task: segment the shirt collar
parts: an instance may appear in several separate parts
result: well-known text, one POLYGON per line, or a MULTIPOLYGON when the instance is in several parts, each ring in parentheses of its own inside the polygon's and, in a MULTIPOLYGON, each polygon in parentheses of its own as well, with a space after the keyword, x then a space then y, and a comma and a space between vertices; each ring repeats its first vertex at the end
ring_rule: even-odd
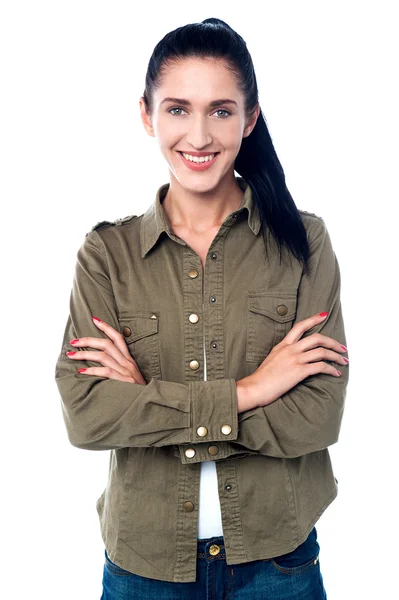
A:
MULTIPOLYGON (((156 243, 162 232, 166 232, 169 237, 178 243, 185 245, 187 244, 173 233, 166 213, 162 205, 162 201, 168 191, 170 183, 166 183, 159 187, 156 193, 155 201, 153 203, 144 214, 141 222, 140 231, 141 254, 143 259, 156 243)), ((248 212, 248 225, 256 236, 259 232, 261 224, 259 210, 253 199, 252 190, 246 180, 241 177, 236 177, 236 181, 244 193, 240 207, 226 218, 222 225, 231 226, 235 221, 234 215, 241 213, 245 208, 248 212)))

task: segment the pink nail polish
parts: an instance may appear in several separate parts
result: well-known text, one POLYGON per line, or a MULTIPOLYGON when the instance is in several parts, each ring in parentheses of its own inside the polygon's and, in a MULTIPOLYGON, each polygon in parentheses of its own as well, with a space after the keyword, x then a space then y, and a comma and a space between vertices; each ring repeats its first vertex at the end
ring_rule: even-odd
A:
POLYGON ((82 368, 77 370, 79 371, 77 372, 83 372, 87 370, 86 368, 82 368))
POLYGON ((76 354, 76 352, 74 351, 69 351, 65 353, 69 356, 76 354))
POLYGON ((347 351, 347 348, 343 345, 341 343, 341 347, 346 351, 347 351))
POLYGON ((73 344, 77 344, 75 343, 79 342, 79 339, 76 339, 72 340, 68 343, 73 344))
POLYGON ((96 317, 92 316, 92 319, 96 321, 101 322, 101 319, 100 319, 96 317))
POLYGON ((330 313, 326 312, 323 312, 319 313, 319 316, 326 316, 330 313))

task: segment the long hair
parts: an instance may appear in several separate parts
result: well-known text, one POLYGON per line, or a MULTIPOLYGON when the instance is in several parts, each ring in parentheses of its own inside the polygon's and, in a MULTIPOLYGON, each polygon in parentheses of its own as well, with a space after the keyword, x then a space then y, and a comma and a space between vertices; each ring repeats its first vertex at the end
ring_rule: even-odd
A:
MULTIPOLYGON (((240 149, 234 163, 234 169, 251 187, 254 201, 259 210, 262 232, 266 243, 267 227, 277 243, 280 255, 280 263, 283 244, 301 262, 305 271, 308 265, 309 249, 306 231, 299 212, 286 185, 284 172, 273 145, 263 112, 260 111, 256 124, 250 135, 243 138, 240 149)), ((147 114, 151 114, 153 107, 153 93, 161 83, 163 74, 167 67, 177 61, 186 57, 195 58, 213 58, 222 59, 233 74, 244 97, 246 114, 250 116, 259 104, 257 83, 252 59, 243 38, 221 19, 209 18, 199 23, 187 24, 167 33, 156 45, 150 58, 145 79, 145 87, 143 98, 147 114)))

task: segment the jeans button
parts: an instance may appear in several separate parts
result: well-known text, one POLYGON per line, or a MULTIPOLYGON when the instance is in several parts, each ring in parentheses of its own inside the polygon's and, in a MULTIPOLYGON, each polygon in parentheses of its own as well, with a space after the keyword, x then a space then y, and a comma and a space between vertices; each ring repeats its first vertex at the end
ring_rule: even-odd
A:
POLYGON ((220 551, 220 546, 216 544, 213 544, 209 549, 210 554, 213 555, 217 555, 220 551))

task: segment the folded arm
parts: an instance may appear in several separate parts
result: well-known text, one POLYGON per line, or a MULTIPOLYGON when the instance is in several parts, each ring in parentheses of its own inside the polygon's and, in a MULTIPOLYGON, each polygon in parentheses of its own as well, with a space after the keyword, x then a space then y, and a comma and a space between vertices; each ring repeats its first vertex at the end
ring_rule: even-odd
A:
POLYGON ((218 442, 237 439, 238 433, 237 393, 235 380, 231 378, 211 381, 197 381, 186 384, 159 380, 152 378, 147 385, 138 384, 78 373, 80 367, 99 366, 96 362, 88 360, 70 360, 65 353, 75 348, 68 341, 85 336, 105 336, 92 321, 92 316, 96 316, 119 330, 117 308, 110 279, 105 249, 98 233, 94 231, 87 235, 78 252, 70 300, 70 310, 63 337, 62 346, 55 366, 55 378, 61 398, 63 415, 70 443, 77 447, 95 450, 107 450, 130 446, 155 447, 202 441, 205 433, 207 441, 218 442))
MULTIPOLYGON (((196 454, 190 459, 185 453, 188 445, 180 445, 179 452, 182 462, 187 463, 213 459, 217 460, 229 457, 238 458, 250 454, 257 454, 283 458, 292 458, 323 449, 337 442, 339 435, 344 408, 347 384, 349 379, 349 365, 344 366, 340 365, 341 377, 320 373, 307 377, 272 403, 241 412, 238 416, 238 437, 232 441, 228 440, 218 444, 219 450, 216 456, 210 457, 205 443, 195 445, 196 454)), ((340 270, 325 223, 320 219, 314 228, 314 232, 310 241, 310 259, 308 272, 302 276, 298 290, 296 318, 293 324, 319 312, 328 311, 328 315, 322 323, 308 330, 303 337, 319 332, 334 339, 346 346, 346 341, 340 294, 340 270)))

